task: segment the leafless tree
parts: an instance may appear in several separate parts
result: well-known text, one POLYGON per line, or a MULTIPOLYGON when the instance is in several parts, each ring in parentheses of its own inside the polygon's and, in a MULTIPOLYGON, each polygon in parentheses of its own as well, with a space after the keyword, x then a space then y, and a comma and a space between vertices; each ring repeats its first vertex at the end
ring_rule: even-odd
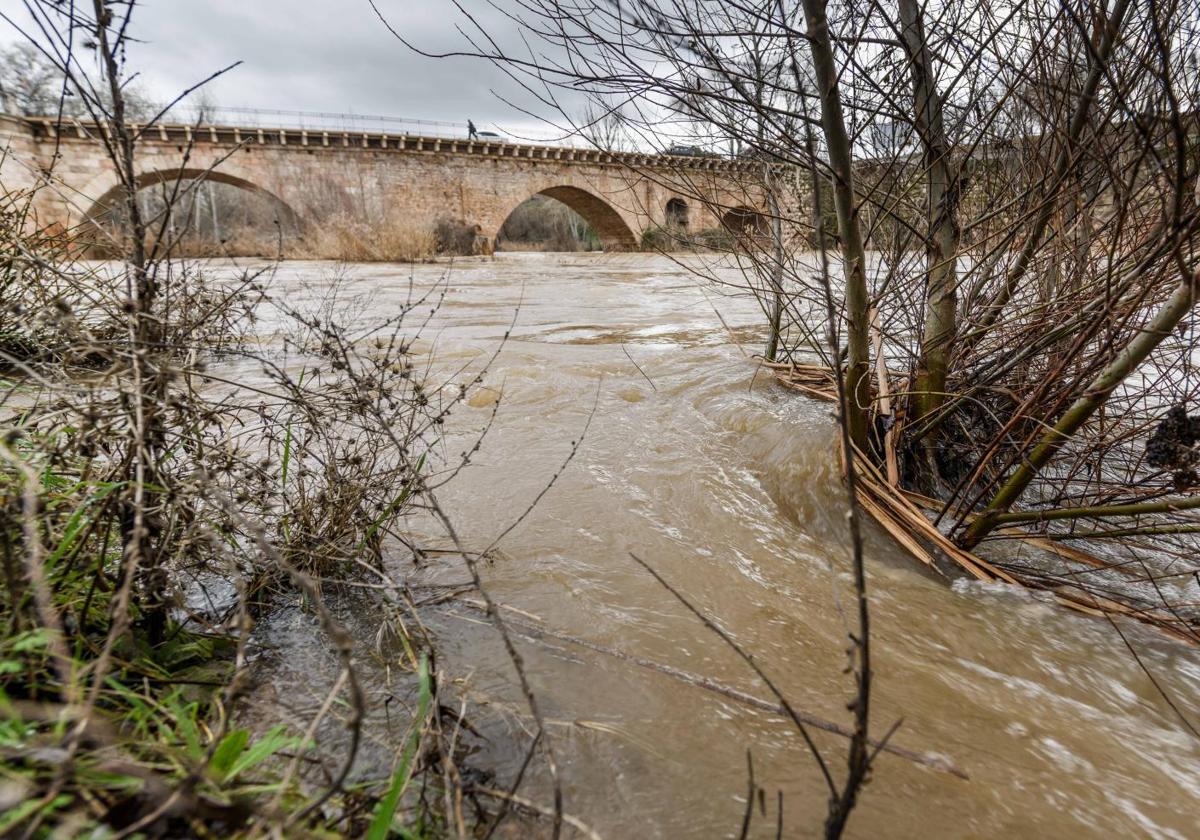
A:
MULTIPOLYGON (((738 239, 746 286, 762 296, 781 382, 839 403, 848 438, 844 458, 855 495, 920 558, 976 577, 1053 590, 1060 603, 1087 612, 1137 618, 1194 643, 1200 640, 1187 582, 1197 572, 1195 544, 1200 434, 1194 307, 1200 279, 1197 196, 1200 136, 1199 12, 1186 4, 1156 0, 1007 0, 977 4, 820 0, 670 1, 513 0, 499 5, 523 28, 527 53, 502 53, 484 32, 470 32, 464 52, 491 61, 551 110, 565 91, 620 103, 629 145, 650 150, 682 142, 766 163, 739 171, 764 202, 757 209, 780 234, 738 239), (1023 539, 1045 556, 1032 562, 987 558, 984 540, 1023 539), (1064 539, 1107 540, 1129 556, 1120 563, 1061 543, 1064 539), (830 250, 832 281, 807 249, 830 250), (829 329, 833 346, 816 338, 829 329)), ((849 791, 831 811, 830 834, 844 826, 849 791)), ((850 781, 865 779, 860 755, 850 781)), ((694 200, 714 200, 698 187, 694 200)))

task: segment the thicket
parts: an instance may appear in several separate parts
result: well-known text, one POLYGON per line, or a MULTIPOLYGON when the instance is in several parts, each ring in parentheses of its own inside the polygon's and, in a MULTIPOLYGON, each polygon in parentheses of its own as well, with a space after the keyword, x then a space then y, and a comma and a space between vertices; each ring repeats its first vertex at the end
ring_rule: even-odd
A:
MULTIPOLYGON (((1198 20, 1194 8, 1152 0, 1081 0, 1055 6, 1012 0, 975 17, 972 8, 904 1, 893 9, 819 0, 731 7, 707 1, 686 9, 649 0, 616 9, 601 3, 540 0, 513 11, 528 33, 563 60, 523 66, 495 50, 484 54, 545 85, 588 92, 596 109, 619 100, 624 130, 637 139, 689 135, 706 147, 738 149, 743 189, 765 221, 755 236, 738 236, 731 254, 743 268, 744 286, 761 298, 771 334, 765 355, 787 383, 834 400, 833 374, 844 373, 851 441, 872 476, 863 496, 890 531, 907 532, 921 559, 973 575, 1052 590, 1065 603, 1086 610, 1143 619, 1197 642, 1195 566, 1172 559, 1194 552, 1193 445, 1172 418, 1199 414, 1194 307, 1200 275, 1198 248, 1198 20), (1063 544, 1043 560, 1006 558, 1003 543, 1023 536, 1063 544)), ((699 187, 690 200, 708 204, 719 219, 732 210, 699 187)))
MULTIPOLYGON (((0 621, 0 835, 15 837, 435 836, 490 817, 456 767, 462 756, 461 721, 443 707, 434 650, 402 580, 395 580, 387 558, 415 556, 414 534, 454 533, 436 492, 469 461, 479 443, 447 456, 444 427, 452 409, 467 398, 483 368, 438 378, 415 348, 438 310, 446 283, 411 287, 403 306, 378 314, 338 275, 300 296, 274 294, 273 267, 213 270, 177 259, 176 202, 148 206, 137 199, 137 145, 122 95, 132 6, 96 1, 93 14, 52 2, 29 5, 46 37, 38 42, 90 119, 105 124, 109 159, 121 183, 124 219, 113 262, 83 261, 78 237, 96 231, 55 231, 38 224, 34 191, 0 196, 0 621), (255 679, 256 626, 281 608, 300 608, 318 624, 339 672, 310 716, 264 731, 242 722, 255 679), (376 649, 392 676, 384 698, 363 685, 359 644, 337 618, 337 603, 357 597, 380 623, 376 649), (359 761, 367 712, 395 698, 406 704, 391 766, 371 776, 359 761)), ((55 189, 53 170, 38 189, 55 189)))
POLYGON ((10 836, 75 836, 101 826, 115 832, 188 836, 333 833, 387 835, 393 815, 417 834, 445 824, 440 800, 383 800, 390 786, 402 793, 439 748, 428 714, 431 650, 402 585, 391 581, 383 558, 404 550, 409 518, 430 503, 441 429, 467 387, 433 384, 411 348, 441 291, 415 291, 406 308, 360 332, 338 321, 351 298, 332 280, 328 296, 293 306, 271 299, 269 270, 221 277, 175 261, 146 264, 149 300, 130 304, 131 267, 75 263, 61 240, 45 240, 21 225, 25 198, 9 194, 2 215, 6 297, 0 413, 0 550, 4 559, 0 616, 6 631, 0 663, 0 705, 4 706, 3 829, 10 836), (237 723, 251 678, 255 624, 298 596, 319 619, 344 668, 317 719, 260 733, 237 723), (346 785, 364 712, 374 702, 355 682, 352 639, 333 617, 325 599, 369 582, 401 690, 419 701, 394 777, 346 785), (334 712, 351 732, 349 747, 319 748, 311 736, 320 719, 334 712), (251 337, 265 318, 286 350, 266 353, 251 337), (256 370, 258 385, 240 384, 236 371, 256 370))
POLYGON ((697 251, 732 252, 739 248, 739 234, 722 227, 705 229, 694 232, 663 227, 651 227, 643 232, 641 242, 643 249, 660 252, 697 251))

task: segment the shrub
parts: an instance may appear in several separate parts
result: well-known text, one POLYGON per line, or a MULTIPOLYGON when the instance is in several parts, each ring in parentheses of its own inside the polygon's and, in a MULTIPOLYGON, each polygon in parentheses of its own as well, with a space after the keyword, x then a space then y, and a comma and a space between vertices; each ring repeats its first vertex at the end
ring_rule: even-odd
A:
POLYGON ((644 250, 655 251, 669 251, 674 250, 677 243, 676 239, 670 232, 663 228, 656 226, 643 231, 641 239, 641 245, 644 250))
POLYGON ((435 224, 433 234, 436 252, 445 255, 469 256, 478 252, 479 229, 477 225, 472 225, 445 217, 441 217, 435 224))
POLYGON ((738 245, 738 241, 731 231, 724 227, 708 228, 697 232, 692 238, 694 247, 711 250, 726 251, 732 250, 738 245))

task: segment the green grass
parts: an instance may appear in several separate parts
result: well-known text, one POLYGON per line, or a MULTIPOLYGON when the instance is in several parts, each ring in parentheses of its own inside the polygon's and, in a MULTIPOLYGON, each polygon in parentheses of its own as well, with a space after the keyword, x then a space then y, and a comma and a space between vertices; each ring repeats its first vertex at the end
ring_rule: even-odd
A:
MULTIPOLYGON (((366 836, 366 840, 386 840, 392 833, 396 810, 411 779, 413 765, 431 702, 431 680, 428 657, 423 656, 418 670, 419 686, 418 710, 413 720, 412 730, 406 744, 399 763, 393 774, 389 789, 377 806, 366 836)), ((394 826, 397 836, 408 838, 420 836, 409 831, 404 826, 394 826)))
MULTIPOLYGON (((90 673, 107 634, 121 562, 120 542, 100 536, 118 529, 120 483, 91 482, 38 465, 38 454, 45 442, 24 440, 14 449, 37 470, 46 578, 66 630, 73 692, 61 683, 52 652, 53 633, 39 626, 30 588, 18 579, 0 576, 0 620, 8 630, 0 645, 0 759, 0 834, 48 840, 61 836, 108 836, 160 807, 176 791, 183 799, 151 828, 174 837, 257 837, 307 805, 311 793, 285 771, 290 757, 316 749, 287 726, 256 733, 229 720, 222 692, 234 674, 235 638, 169 624, 165 642, 152 646, 134 621, 113 647, 112 666, 97 694, 85 731, 81 729, 80 709, 67 705, 67 697, 87 698, 91 690, 90 673)), ((434 836, 419 816, 407 827, 395 812, 411 783, 431 700, 429 665, 421 660, 417 712, 394 774, 389 779, 348 789, 333 801, 349 798, 343 808, 360 814, 356 822, 322 824, 323 816, 289 830, 288 836, 345 836, 368 831, 371 838, 434 836)), ((12 468, 0 469, 0 500, 13 515, 0 520, 0 537, 17 559, 24 553, 20 525, 21 476, 12 468)))

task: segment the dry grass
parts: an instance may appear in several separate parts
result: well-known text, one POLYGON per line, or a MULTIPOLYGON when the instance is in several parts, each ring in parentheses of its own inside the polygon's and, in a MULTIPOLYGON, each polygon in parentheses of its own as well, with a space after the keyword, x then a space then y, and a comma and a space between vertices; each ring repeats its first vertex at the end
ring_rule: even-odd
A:
POLYGON ((439 252, 437 235, 434 227, 393 216, 374 223, 366 223, 341 216, 312 227, 294 240, 284 244, 286 257, 314 259, 334 259, 356 261, 417 262, 434 258, 439 252))
MULTIPOLYGON (((189 233, 179 236, 172 242, 170 250, 173 257, 252 257, 349 261, 354 262, 428 262, 439 256, 468 255, 477 252, 475 226, 443 219, 425 224, 395 217, 376 222, 362 222, 345 215, 339 215, 296 231, 279 231, 264 226, 240 227, 230 230, 218 242, 208 235, 189 233)), ((111 258, 124 251, 128 237, 110 229, 87 249, 90 257, 111 258)))

